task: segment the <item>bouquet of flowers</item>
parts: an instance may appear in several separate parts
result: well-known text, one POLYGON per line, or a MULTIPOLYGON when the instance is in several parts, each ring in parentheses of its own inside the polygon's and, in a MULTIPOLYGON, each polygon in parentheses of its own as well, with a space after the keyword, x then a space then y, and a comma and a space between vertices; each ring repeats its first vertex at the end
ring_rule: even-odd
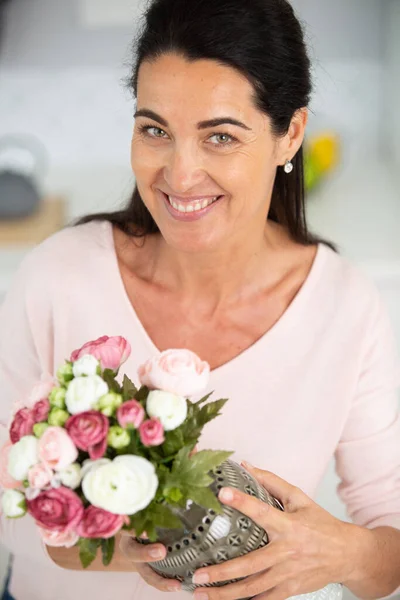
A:
POLYGON ((231 452, 206 450, 193 452, 205 424, 219 415, 226 401, 222 399, 207 403, 211 393, 195 403, 189 400, 208 385, 210 366, 189 350, 168 350, 147 361, 138 371, 140 386, 136 386, 126 375, 118 382, 119 369, 131 353, 130 345, 124 338, 104 336, 74 351, 57 372, 56 379, 44 379, 35 387, 27 400, 16 407, 9 429, 9 440, 1 450, 0 486, 4 488, 1 507, 8 518, 22 517, 27 513, 33 517, 46 545, 70 547, 77 545, 83 567, 90 565, 101 547, 103 565, 111 564, 116 534, 122 529, 133 530, 138 538, 145 531, 150 541, 157 541, 157 528, 182 528, 182 523, 173 508, 185 507, 189 501, 221 513, 221 505, 209 486, 213 481, 210 473, 230 456, 231 452))

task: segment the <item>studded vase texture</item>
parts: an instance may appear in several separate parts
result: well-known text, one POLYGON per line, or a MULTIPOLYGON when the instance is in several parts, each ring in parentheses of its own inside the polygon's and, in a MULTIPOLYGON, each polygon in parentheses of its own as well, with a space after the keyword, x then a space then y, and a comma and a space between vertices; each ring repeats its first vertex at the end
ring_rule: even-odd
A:
MULTIPOLYGON (((193 585, 192 576, 197 569, 226 561, 246 554, 264 546, 269 542, 267 533, 253 521, 233 508, 223 505, 223 511, 220 515, 192 503, 187 508, 173 511, 182 519, 184 527, 180 529, 157 529, 158 541, 167 547, 166 559, 149 564, 161 576, 181 580, 184 591, 193 592, 196 587, 212 587, 229 583, 199 586, 193 585)), ((229 459, 211 473, 214 479, 211 489, 217 495, 221 487, 233 487, 258 498, 280 510, 284 510, 282 504, 265 490, 248 471, 229 459)), ((343 585, 333 584, 316 592, 295 597, 305 600, 341 600, 343 585)))

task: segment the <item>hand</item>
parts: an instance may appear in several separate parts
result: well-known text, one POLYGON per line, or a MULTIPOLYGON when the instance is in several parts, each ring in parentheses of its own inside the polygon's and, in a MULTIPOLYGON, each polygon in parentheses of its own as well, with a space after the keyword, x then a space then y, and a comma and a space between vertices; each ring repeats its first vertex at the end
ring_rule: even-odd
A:
POLYGON ((161 591, 170 592, 177 592, 181 590, 181 583, 173 579, 166 579, 158 575, 147 563, 162 560, 166 555, 166 550, 164 546, 160 544, 143 545, 137 542, 131 532, 122 532, 119 548, 121 552, 130 560, 134 563, 134 570, 140 574, 147 584, 161 591))
POLYGON ((210 567, 198 570, 193 579, 196 584, 201 584, 225 581, 238 578, 247 578, 242 581, 216 588, 198 589, 194 596, 196 600, 234 600, 254 596, 259 600, 284 600, 292 596, 316 591, 331 583, 340 583, 349 578, 356 564, 358 533, 362 528, 340 521, 318 505, 301 490, 273 474, 244 464, 248 471, 276 498, 282 502, 285 512, 270 506, 258 499, 234 489, 228 488, 222 489, 219 496, 221 502, 235 508, 250 518, 267 531, 269 538, 269 544, 244 556, 210 567))

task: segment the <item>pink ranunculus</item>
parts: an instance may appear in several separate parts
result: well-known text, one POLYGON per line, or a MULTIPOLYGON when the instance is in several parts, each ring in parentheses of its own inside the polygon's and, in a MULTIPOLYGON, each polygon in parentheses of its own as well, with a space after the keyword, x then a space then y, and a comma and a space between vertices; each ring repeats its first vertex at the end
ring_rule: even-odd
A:
POLYGON ((35 520, 37 525, 48 530, 62 532, 75 531, 83 516, 84 508, 82 501, 75 492, 68 488, 62 486, 43 491, 33 500, 27 501, 28 511, 35 520))
POLYGON ((35 423, 33 415, 33 411, 27 408, 21 408, 15 415, 11 424, 10 429, 10 439, 13 444, 17 443, 23 436, 31 435, 33 431, 33 427, 35 423))
POLYGON ((78 455, 78 451, 73 441, 65 429, 58 427, 48 427, 38 441, 38 453, 40 461, 55 471, 60 471, 65 469, 77 459, 78 455))
POLYGON ((150 388, 170 392, 185 397, 190 397, 202 391, 207 385, 209 380, 210 368, 208 363, 202 360, 194 353, 185 349, 167 350, 150 359, 139 368, 138 373, 140 382, 150 388))
POLYGON ((22 487, 22 483, 16 480, 9 474, 8 469, 9 452, 13 445, 11 441, 7 441, 3 446, 0 451, 0 487, 4 489, 16 489, 22 487))
POLYGON ((48 415, 50 411, 50 403, 48 399, 44 397, 44 399, 37 401, 32 410, 34 422, 37 423, 47 421, 48 415))
POLYGON ((52 479, 54 474, 52 470, 45 463, 39 463, 30 468, 28 475, 28 482, 30 487, 36 489, 42 489, 49 485, 52 479))
POLYGON ((74 362, 83 356, 89 354, 95 357, 100 363, 103 369, 110 369, 117 371, 120 367, 128 358, 131 352, 131 348, 129 342, 124 338, 120 336, 115 336, 111 337, 103 336, 96 340, 88 342, 81 348, 72 352, 70 360, 74 362))
POLYGON ((106 539, 112 537, 121 529, 125 522, 124 516, 114 514, 92 505, 86 508, 82 519, 77 527, 77 532, 81 538, 102 538, 106 539))
POLYGON ((79 535, 75 531, 71 530, 61 531, 61 532, 56 530, 52 531, 41 527, 38 527, 39 532, 43 541, 47 546, 58 547, 64 547, 69 548, 73 546, 77 543, 79 539, 79 535))
POLYGON ((76 414, 70 417, 66 422, 65 427, 70 437, 78 448, 89 453, 91 459, 94 460, 102 457, 105 452, 107 444, 107 436, 109 428, 109 421, 107 417, 101 413, 95 410, 91 410, 76 414))
POLYGON ((140 439, 143 445, 147 447, 154 446, 158 446, 162 444, 165 440, 164 431, 163 427, 161 423, 158 419, 153 418, 143 422, 139 428, 140 439))
POLYGON ((145 417, 145 410, 139 402, 135 400, 130 400, 123 403, 117 410, 117 419, 120 426, 125 428, 131 424, 136 430, 141 425, 145 417))

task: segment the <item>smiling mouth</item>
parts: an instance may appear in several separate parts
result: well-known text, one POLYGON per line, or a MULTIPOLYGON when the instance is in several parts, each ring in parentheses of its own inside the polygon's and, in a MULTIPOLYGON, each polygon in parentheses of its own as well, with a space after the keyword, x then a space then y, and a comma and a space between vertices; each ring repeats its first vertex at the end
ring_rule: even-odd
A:
POLYGON ((203 199, 199 198, 195 200, 191 201, 185 201, 184 203, 178 199, 171 196, 165 195, 170 205, 176 210, 182 213, 195 213, 200 211, 206 208, 220 199, 222 196, 220 195, 213 198, 205 198, 203 199))

